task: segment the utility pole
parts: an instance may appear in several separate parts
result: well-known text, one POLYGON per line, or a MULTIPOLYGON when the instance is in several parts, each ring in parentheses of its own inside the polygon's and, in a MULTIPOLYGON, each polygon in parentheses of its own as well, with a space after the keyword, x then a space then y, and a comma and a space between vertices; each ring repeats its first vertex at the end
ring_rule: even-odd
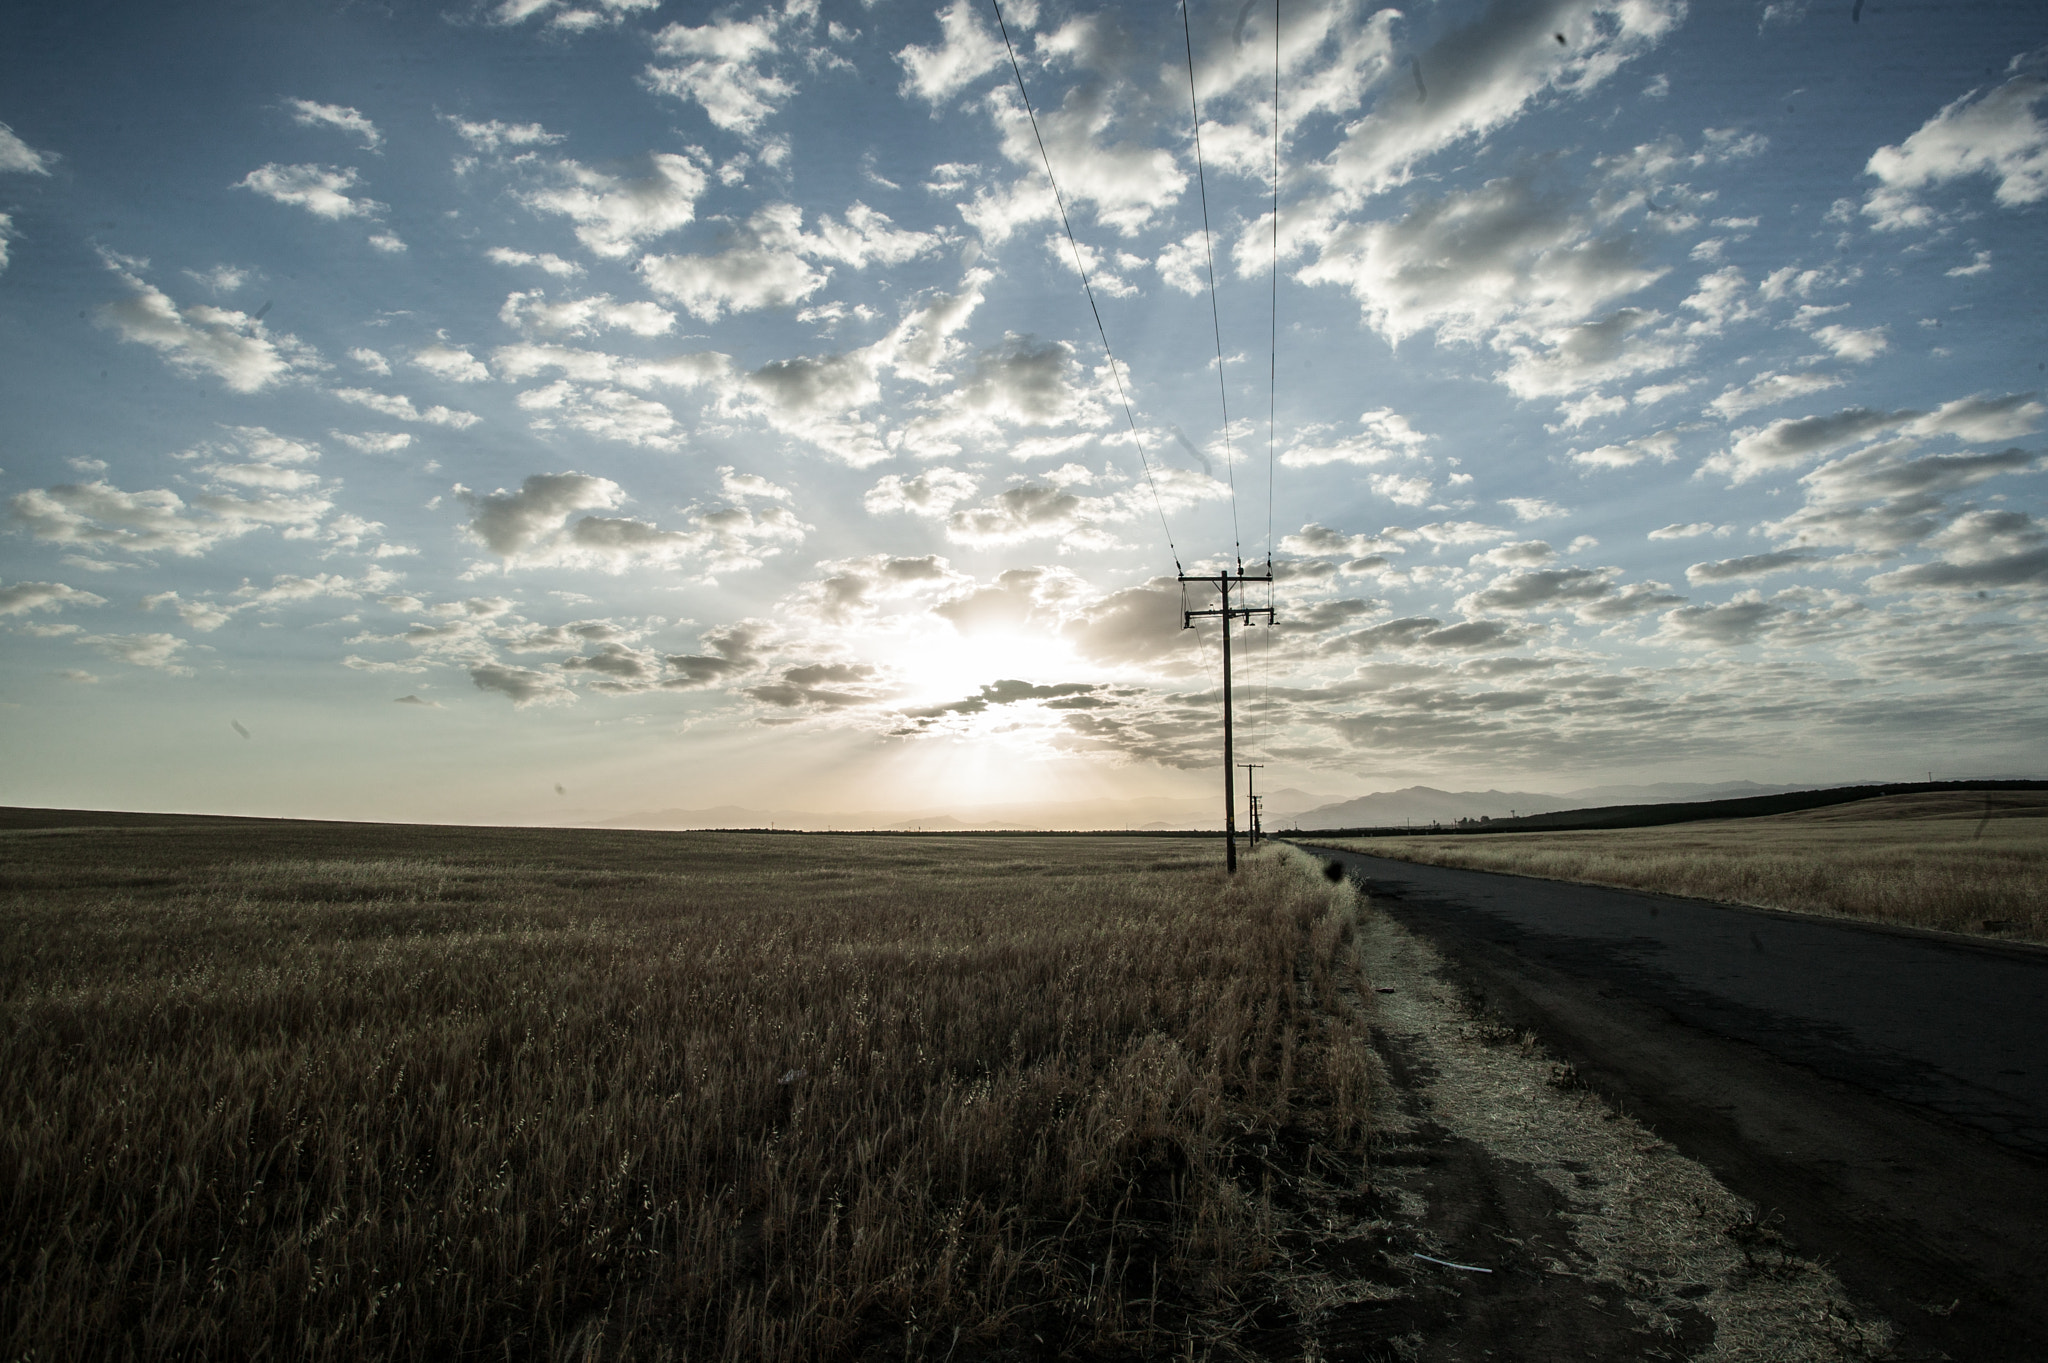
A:
POLYGON ((1231 587, 1255 583, 1271 584, 1273 580, 1270 570, 1262 577, 1245 576, 1240 562, 1238 572, 1209 576, 1180 574, 1178 581, 1184 586, 1192 582, 1215 585, 1220 592, 1221 608, 1214 610, 1189 610, 1184 606, 1184 628, 1192 628, 1195 619, 1212 617, 1221 619, 1223 671, 1226 870, 1234 875, 1237 864, 1233 748, 1232 678, 1230 658, 1230 625, 1234 618, 1243 618, 1248 628, 1254 623, 1253 617, 1263 614, 1270 626, 1275 620, 1273 607, 1231 606, 1231 587))
POLYGON ((1235 765, 1239 769, 1247 770, 1247 787, 1250 821, 1249 847, 1256 848, 1260 840, 1261 830, 1259 813, 1260 797, 1255 793, 1253 773, 1265 764, 1248 763, 1235 765))

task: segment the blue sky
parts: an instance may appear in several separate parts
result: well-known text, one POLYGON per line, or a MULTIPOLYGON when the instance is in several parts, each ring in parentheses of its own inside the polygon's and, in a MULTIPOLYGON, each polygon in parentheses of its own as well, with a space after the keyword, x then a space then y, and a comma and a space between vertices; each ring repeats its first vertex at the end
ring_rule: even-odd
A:
POLYGON ((1011 2, 1003 11, 1132 405, 1127 425, 989 6, 505 1, 477 6, 52 6, 14 16, 0 54, 0 336, 7 419, 0 431, 0 802, 412 819, 577 820, 726 803, 843 811, 1206 793, 1218 768, 1216 628, 1183 631, 1173 568, 1273 561, 1280 626, 1239 639, 1240 760, 1265 760, 1264 781, 1336 797, 1412 783, 1553 790, 1606 781, 2038 774, 2044 760, 2043 213, 2048 194, 2048 18, 2038 6, 1562 0, 1392 7, 1282 3, 1277 357, 1271 348, 1274 15, 1266 1, 1190 7, 1204 177, 1198 179, 1180 10, 1011 2))

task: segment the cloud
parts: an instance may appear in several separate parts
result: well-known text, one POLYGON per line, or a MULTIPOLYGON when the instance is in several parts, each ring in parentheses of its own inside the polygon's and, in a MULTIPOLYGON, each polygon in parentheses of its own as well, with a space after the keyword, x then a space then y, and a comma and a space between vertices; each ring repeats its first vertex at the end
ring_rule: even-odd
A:
POLYGON ((60 583, 42 582, 17 582, 11 585, 0 585, 0 616, 24 615, 31 611, 57 612, 67 605, 84 606, 106 605, 106 599, 90 592, 79 590, 60 583))
POLYGON ((1987 394, 1978 394, 1944 404, 1932 412, 1906 423, 1903 430, 1918 435, 1950 434, 1972 443, 1986 443, 2019 438, 2035 432, 2048 412, 2033 391, 1993 397, 1987 394))
POLYGON ((1652 540, 1693 538, 1710 534, 1724 536, 1732 532, 1732 526, 1717 526, 1710 522, 1695 522, 1691 523, 1673 523, 1648 532, 1647 538, 1652 540))
POLYGON ((1436 617, 1406 617, 1388 621, 1344 637, 1341 643, 1344 648, 1367 654, 1389 649, 1406 650, 1475 652, 1514 647, 1526 641, 1528 635, 1503 622, 1486 620, 1468 620, 1448 627, 1436 617))
POLYGON ((1922 414, 1910 411, 1888 412, 1853 406, 1830 416, 1779 419, 1764 427, 1737 429, 1732 447, 1709 458, 1702 466, 1705 471, 1725 474, 1736 484, 1833 452, 1922 414))
MULTIPOLYGON (((720 383, 730 376, 730 358, 718 352, 703 351, 643 360, 600 351, 538 343, 524 343, 499 348, 490 359, 502 379, 523 380, 553 371, 578 384, 617 384, 636 389, 667 387, 687 390, 720 383)), ((536 401, 535 406, 548 406, 554 399, 536 401)))
POLYGON ((1691 360, 1695 350, 1690 344, 1658 339, 1645 339, 1639 334, 1661 319, 1660 314, 1636 309, 1621 309, 1603 320, 1543 331, 1538 345, 1511 341, 1500 346, 1517 358, 1498 378, 1517 396, 1525 398, 1566 395, 1632 375, 1665 369, 1691 360))
POLYGON ((414 353, 413 362, 415 366, 446 381, 460 383, 482 382, 489 378, 488 368, 465 349, 443 343, 421 348, 414 353))
POLYGON ((982 22, 980 10, 966 0, 955 0, 937 15, 941 28, 941 41, 936 47, 906 46, 895 54, 906 75, 899 92, 907 98, 914 96, 934 105, 946 101, 982 75, 1006 63, 1001 39, 982 22))
POLYGON ((1659 637, 1681 644, 1722 647, 1735 647, 1753 643, 1784 623, 1786 610, 1763 600, 1757 592, 1746 592, 1727 603, 1711 606, 1683 606, 1665 613, 1659 631, 1659 637))
POLYGON ((1474 566, 1485 563, 1503 567, 1530 567, 1546 562, 1556 556, 1553 548, 1548 542, 1532 540, 1501 545, 1473 556, 1471 561, 1474 566))
POLYGON ((1554 518, 1568 514, 1567 510, 1547 500, 1539 498, 1507 498, 1501 500, 1501 505, 1508 507, 1514 514, 1517 520, 1524 523, 1539 520, 1554 518))
POLYGON ((647 256, 639 267, 650 288, 707 322, 726 313, 789 305, 809 297, 828 281, 830 270, 812 268, 811 260, 839 261, 859 270, 870 263, 898 264, 924 253, 941 243, 935 234, 895 230, 889 218, 856 200, 838 222, 824 214, 812 233, 802 230, 803 210, 787 203, 769 205, 757 211, 744 226, 729 234, 733 245, 713 255, 647 256))
POLYGON ((1859 330, 1836 324, 1815 329, 1810 333, 1838 358, 1858 363, 1867 362, 1888 348, 1887 327, 1882 326, 1859 330))
POLYGON ((1086 506, 1082 498, 1058 486, 1027 484, 1004 490, 982 506, 953 511, 947 518, 948 537, 978 547, 1015 543, 1034 538, 1071 535, 1081 524, 1086 506))
POLYGON ((1725 420, 1731 420, 1753 410, 1842 385, 1846 381, 1839 376, 1811 371, 1789 374, 1766 370, 1746 384, 1729 388, 1707 405, 1707 411, 1725 420))
POLYGON ((1299 532, 1284 536, 1278 547, 1285 553, 1322 558, 1355 558, 1370 554, 1406 552, 1397 540, 1362 535, 1347 535, 1316 523, 1304 524, 1299 532))
POLYGON ((1617 590, 1614 569, 1566 568, 1521 570, 1497 577, 1489 586, 1458 601, 1459 609, 1469 614, 1498 611, 1516 613, 1568 607, 1610 596, 1617 590))
MULTIPOLYGON (((536 147, 556 144, 564 140, 562 135, 550 133, 540 123, 511 124, 498 120, 474 122, 450 115, 442 115, 461 138, 477 151, 495 153, 508 148, 536 147)), ((498 253, 494 251, 491 258, 496 259, 498 253)), ((524 253, 504 252, 509 255, 524 253)))
POLYGON ((358 434, 331 431, 333 438, 363 453, 376 454, 394 454, 408 447, 413 443, 414 437, 409 433, 370 432, 358 434))
POLYGON ((1359 419, 1362 430, 1359 435, 1327 444, 1298 443, 1280 456, 1280 464, 1294 468, 1316 467, 1338 462, 1362 465, 1370 465, 1414 455, 1431 437, 1415 429, 1408 418, 1387 407, 1364 412, 1359 419))
POLYGON ((480 690, 502 694, 510 698, 516 709, 534 705, 549 706, 574 702, 575 694, 558 674, 491 663, 472 666, 469 671, 472 682, 480 690))
POLYGON ((430 708, 443 708, 436 702, 422 699, 415 694, 409 694, 395 699, 393 703, 430 708))
POLYGON ((285 102, 293 111, 294 122, 302 126, 328 126, 361 138, 366 149, 376 150, 383 141, 382 135, 371 120, 354 108, 296 98, 290 98, 285 102))
POLYGON ((1407 182, 1420 161, 1455 144, 1471 141, 1507 124, 1548 91, 1577 96, 1595 88, 1631 60, 1649 50, 1682 19, 1685 7, 1676 0, 1538 0, 1522 4, 1495 3, 1466 25, 1450 30, 1419 55, 1419 66, 1427 75, 1428 100, 1417 100, 1399 85, 1389 86, 1369 115, 1351 124, 1328 164, 1329 179, 1351 194, 1369 195, 1407 182), (1560 32, 1568 40, 1561 46, 1552 40, 1560 32))
POLYGON ((1676 457, 1678 431, 1666 430, 1584 451, 1573 450, 1570 457, 1575 463, 1604 468, 1629 467, 1648 459, 1669 463, 1676 457))
POLYGON ((534 333, 583 337, 610 329, 624 330, 643 337, 663 336, 674 328, 675 314, 646 299, 621 304, 608 294, 550 300, 542 291, 511 293, 499 312, 500 321, 534 333))
MULTIPOLYGON (((1879 230, 1892 231, 1931 226, 1940 216, 1923 201, 1926 191, 1955 179, 1983 175, 1995 179, 1995 202, 2009 208, 2035 203, 2048 196, 2048 131, 2034 109, 2048 91, 2048 82, 2032 74, 2019 74, 1981 95, 1974 90, 1946 106, 1900 145, 1880 147, 1870 158, 1864 171, 1881 183, 1867 195, 1862 210, 1879 230)), ((2025 59, 2015 58, 2014 69, 2025 59)))
POLYGON ((865 495, 863 503, 866 510, 875 515, 904 512, 934 517, 944 517, 958 504, 973 496, 979 484, 971 475, 941 465, 910 476, 892 474, 883 476, 865 495))
POLYGON ((201 468, 213 481, 188 501, 168 488, 129 493, 104 480, 59 485, 18 494, 8 502, 9 519, 43 541, 79 545, 95 553, 107 550, 135 553, 164 552, 193 558, 218 544, 266 527, 277 528, 293 538, 311 538, 334 503, 317 481, 295 466, 316 454, 305 446, 279 438, 261 427, 233 428, 229 441, 203 452, 215 456, 201 468))
POLYGON ((526 478, 517 492, 498 491, 491 494, 465 497, 474 510, 469 529, 473 536, 493 552, 511 560, 555 533, 567 517, 581 510, 617 508, 624 500, 624 489, 608 479, 572 472, 556 474, 536 474, 526 478))
POLYGON ((268 332, 260 319, 239 311, 199 303, 180 308, 167 294, 144 280, 129 267, 138 263, 109 255, 107 265, 131 290, 129 297, 101 306, 98 320, 116 330, 123 340, 143 344, 159 351, 173 367, 187 373, 212 373, 234 392, 254 393, 299 373, 324 367, 316 352, 289 334, 268 332))
POLYGON ((371 390, 355 388, 332 389, 332 395, 344 401, 366 407, 383 415, 408 422, 440 425, 462 430, 476 424, 482 419, 471 412, 435 405, 422 410, 414 406, 410 398, 403 395, 384 395, 371 390))
MULTIPOLYGON (((1349 289, 1360 302, 1369 324, 1393 342, 1432 327, 1441 341, 1477 341, 1507 327, 1522 332, 1572 325, 1609 301, 1655 281, 1665 270, 1642 263, 1629 236, 1601 233, 1562 196, 1540 194, 1525 176, 1493 179, 1478 187, 1418 199, 1401 220, 1340 225, 1321 243, 1318 258, 1297 273, 1301 282, 1335 284, 1349 289)), ((1603 361, 1560 359, 1559 378, 1617 362, 1621 351, 1603 361)), ((1536 391, 1547 383, 1538 367, 1514 370, 1536 391)), ((1608 327, 1625 336, 1636 314, 1609 319, 1608 327)), ((1601 353, 1613 336, 1595 333, 1584 342, 1601 353)), ((1556 352, 1574 339, 1563 335, 1552 344, 1556 352)))
POLYGON ((20 173, 49 175, 51 166, 59 159, 55 153, 30 148, 6 123, 0 123, 0 173, 20 173))
POLYGON ((655 92, 699 104, 716 127, 749 136, 796 90, 793 85, 767 68, 765 63, 780 50, 776 41, 777 17, 771 12, 745 21, 721 15, 712 24, 696 27, 673 23, 654 36, 654 49, 660 57, 682 59, 676 66, 648 66, 643 78, 655 92))
POLYGON ((1687 568, 1687 581, 1695 584, 1740 580, 1763 576, 1811 562, 1811 555, 1797 551, 1778 551, 1707 562, 1695 563, 1687 568))
POLYGON ((687 529, 669 531, 649 522, 625 517, 587 515, 570 522, 577 511, 613 510, 625 502, 624 490, 611 480, 578 473, 530 475, 517 491, 465 496, 473 511, 470 534, 509 562, 594 568, 615 573, 639 566, 663 567, 701 560, 714 571, 752 567, 781 552, 781 546, 800 543, 810 528, 781 505, 758 510, 742 506, 687 509, 687 529))
POLYGON ((353 198, 346 192, 357 186, 359 175, 355 168, 339 168, 308 164, 287 165, 270 163, 248 173, 235 187, 246 188, 282 204, 303 208, 316 216, 330 220, 375 216, 385 211, 385 206, 367 198, 353 198))
POLYGON ((1978 510, 1965 513, 1927 542, 1945 556, 1937 561, 1913 565, 1875 576, 1867 584, 1873 592, 1928 590, 1975 590, 2048 584, 2048 531, 2024 512, 1978 510))
POLYGON ((660 0, 595 0, 594 4, 565 3, 561 0, 501 0, 491 17, 498 24, 515 25, 545 14, 548 27, 564 32, 577 33, 600 27, 617 26, 628 13, 651 10, 658 7, 660 0))
POLYGON ((84 635, 78 642, 95 649, 111 659, 139 667, 164 671, 173 675, 190 676, 193 670, 177 660, 187 645, 185 640, 167 633, 84 635))
POLYGON ((578 263, 564 259, 551 253, 533 253, 501 247, 493 247, 486 252, 486 258, 496 263, 511 266, 533 265, 556 277, 569 278, 583 273, 584 267, 578 263))
POLYGON ((526 193, 521 199, 532 210, 566 216, 575 224, 575 234, 585 247, 600 256, 614 259, 626 257, 642 240, 675 231, 695 220, 695 202, 704 190, 707 178, 695 162, 681 154, 652 152, 621 165, 617 173, 595 169, 566 158, 550 167, 562 184, 526 193))
MULTIPOLYGON (((727 311, 738 312, 792 304, 810 296, 827 282, 828 273, 811 267, 796 249, 757 244, 736 246, 715 255, 647 256, 639 264, 649 288, 704 321, 714 321, 727 311)), ((749 225, 758 244, 775 236, 760 229, 769 226, 774 208, 758 212, 749 225)), ((785 205, 779 207, 796 216, 800 211, 785 205)))

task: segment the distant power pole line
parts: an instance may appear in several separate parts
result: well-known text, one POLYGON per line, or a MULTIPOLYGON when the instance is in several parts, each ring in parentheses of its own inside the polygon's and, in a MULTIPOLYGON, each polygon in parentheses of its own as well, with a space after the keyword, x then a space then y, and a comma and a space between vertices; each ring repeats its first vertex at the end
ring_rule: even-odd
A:
POLYGON ((1246 576, 1240 564, 1237 574, 1223 573, 1211 576, 1181 574, 1178 579, 1184 589, 1189 582, 1214 585, 1220 593, 1220 609, 1192 610, 1184 607, 1184 628, 1191 628, 1197 618, 1220 618, 1222 625, 1223 683, 1226 869, 1234 875, 1237 865, 1233 747, 1232 677, 1230 655, 1230 627, 1233 619, 1242 618, 1249 628, 1257 615, 1264 615, 1269 626, 1276 622, 1272 605, 1264 607, 1231 606, 1231 590, 1255 583, 1265 583, 1270 589, 1273 579, 1270 568, 1264 576, 1246 576))
POLYGON ((1249 847, 1256 848, 1262 836, 1260 817, 1260 797, 1255 793, 1253 773, 1265 765, 1256 763, 1235 764, 1238 769, 1247 770, 1247 788, 1250 823, 1249 847))

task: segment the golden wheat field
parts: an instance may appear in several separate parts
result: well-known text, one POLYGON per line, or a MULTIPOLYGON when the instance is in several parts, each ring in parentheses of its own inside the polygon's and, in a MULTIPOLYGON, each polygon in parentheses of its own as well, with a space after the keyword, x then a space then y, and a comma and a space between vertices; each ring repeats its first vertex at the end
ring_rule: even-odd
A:
POLYGON ((2025 791, 1933 793, 1884 797, 1791 814, 1640 829, 1323 840, 1352 850, 1413 861, 1666 893, 1774 908, 1841 914, 1915 926, 2048 940, 2048 795, 2025 791))
POLYGON ((1353 895, 1303 853, 1269 848, 1226 881, 1213 844, 1159 839, 792 836, 424 828, 257 823, 0 832, 0 1252, 7 1278, 0 1334, 8 1359, 758 1359, 1222 1356, 1269 1284, 1282 1150, 1362 1170, 1367 1071, 1361 1028, 1337 1002, 1353 976, 1353 895))

